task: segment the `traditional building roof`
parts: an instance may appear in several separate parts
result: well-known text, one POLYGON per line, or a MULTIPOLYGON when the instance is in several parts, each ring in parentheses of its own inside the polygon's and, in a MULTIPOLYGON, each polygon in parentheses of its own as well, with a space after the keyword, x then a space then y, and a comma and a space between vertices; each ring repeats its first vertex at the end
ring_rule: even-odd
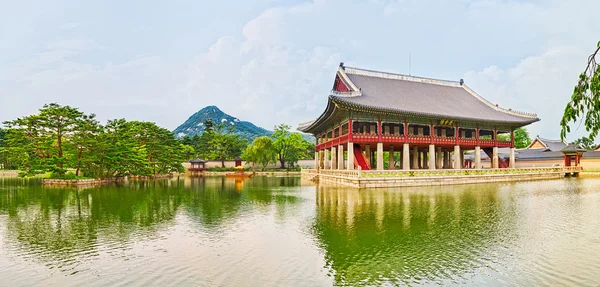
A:
POLYGON ((434 120, 444 119, 497 124, 502 124, 514 127, 520 127, 538 121, 537 115, 510 110, 501 108, 484 99, 468 87, 462 81, 448 81, 425 78, 347 67, 340 64, 326 110, 317 120, 300 125, 297 129, 307 132, 312 131, 329 118, 335 109, 382 114, 389 114, 401 116, 430 118, 434 120))
POLYGON ((569 145, 561 150, 561 152, 565 154, 582 153, 587 152, 587 150, 579 145, 577 144, 569 144, 569 145))
POLYGON ((559 151, 568 146, 561 140, 553 140, 542 138, 538 135, 526 149, 547 149, 551 151, 559 151))
POLYGON ((188 162, 193 163, 205 163, 208 161, 204 160, 203 160, 199 158, 195 158, 191 160, 188 162))

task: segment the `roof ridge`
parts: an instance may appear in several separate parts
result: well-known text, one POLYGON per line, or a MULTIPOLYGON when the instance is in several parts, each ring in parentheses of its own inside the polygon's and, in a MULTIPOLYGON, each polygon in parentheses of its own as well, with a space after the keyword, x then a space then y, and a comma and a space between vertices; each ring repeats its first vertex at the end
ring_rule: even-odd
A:
POLYGON ((492 103, 486 99, 482 97, 469 87, 465 84, 461 85, 467 92, 485 104, 498 111, 508 114, 529 118, 537 118, 537 114, 518 111, 515 110, 502 108, 497 105, 492 103))
POLYGON ((346 73, 350 74, 366 76, 381 78, 398 80, 402 80, 425 83, 441 85, 447 86, 460 87, 461 85, 459 81, 455 81, 439 79, 424 77, 408 75, 397 73, 378 71, 353 67, 344 66, 343 69, 346 73))

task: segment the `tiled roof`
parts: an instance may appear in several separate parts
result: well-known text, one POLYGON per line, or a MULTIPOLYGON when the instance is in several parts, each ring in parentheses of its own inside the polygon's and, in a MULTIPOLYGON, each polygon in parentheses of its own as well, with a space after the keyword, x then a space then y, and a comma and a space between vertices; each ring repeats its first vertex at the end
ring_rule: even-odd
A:
POLYGON ((532 146, 535 141, 537 141, 547 148, 548 149, 552 151, 559 151, 568 146, 561 140, 554 140, 542 138, 538 136, 536 136, 535 140, 529 145, 528 149, 532 146))
POLYGON ((539 120, 535 114, 528 114, 502 109, 490 103, 475 93, 465 85, 459 82, 445 81, 372 71, 348 67, 339 69, 351 83, 359 89, 360 94, 334 93, 331 97, 336 100, 374 109, 381 109, 423 115, 435 116, 452 119, 471 119, 481 121, 486 121, 523 124, 528 124, 539 120))

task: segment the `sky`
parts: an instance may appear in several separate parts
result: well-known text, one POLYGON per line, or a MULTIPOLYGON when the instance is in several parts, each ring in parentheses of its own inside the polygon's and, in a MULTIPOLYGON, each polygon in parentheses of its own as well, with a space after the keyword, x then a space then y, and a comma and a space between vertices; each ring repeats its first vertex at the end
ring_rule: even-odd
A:
MULTIPOLYGON (((585 68, 587 59, 600 39, 600 22, 595 18, 600 6, 599 0, 426 0, 324 0, 302 1, 289 0, 217 1, 60 1, 0 1, 0 122, 35 113, 45 103, 55 102, 76 107, 87 113, 95 113, 101 121, 116 118, 151 121, 172 130, 201 108, 214 104, 231 115, 269 129, 280 122, 296 127, 298 123, 313 120, 323 112, 339 63, 362 68, 409 74, 409 54, 411 75, 452 80, 464 79, 465 83, 486 99, 503 107, 537 114, 541 121, 528 127, 531 137, 559 138, 559 123, 578 76, 585 68)), ((569 140, 586 135, 585 127, 575 124, 569 140)))

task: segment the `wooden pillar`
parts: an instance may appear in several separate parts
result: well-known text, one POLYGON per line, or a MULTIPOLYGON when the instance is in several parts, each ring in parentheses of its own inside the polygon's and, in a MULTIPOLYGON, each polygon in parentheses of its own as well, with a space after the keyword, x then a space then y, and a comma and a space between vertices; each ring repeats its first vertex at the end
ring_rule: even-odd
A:
POLYGON ((341 143, 338 147, 338 151, 337 155, 338 161, 338 168, 339 170, 343 170, 345 168, 344 163, 344 147, 341 143))
POLYGON ((413 148, 413 168, 415 169, 419 169, 419 153, 418 148, 419 147, 415 146, 413 148))
POLYGON ((512 147, 510 149, 510 154, 509 167, 512 168, 516 168, 515 155, 515 149, 516 148, 512 147))
POLYGON ((402 164, 403 162, 402 166, 403 170, 410 170, 410 148, 408 143, 404 143, 403 145, 402 164))
POLYGON ((354 151, 353 142, 349 141, 351 142, 348 142, 347 161, 347 169, 350 170, 354 170, 354 151))
POLYGON ((482 168, 481 161, 481 151, 480 146, 476 146, 475 149, 474 153, 475 161, 475 169, 480 169, 482 168))
POLYGON ((430 144, 429 147, 429 169, 431 170, 435 170, 436 168, 436 159, 435 146, 434 144, 430 144))
POLYGON ((494 147, 493 148, 492 164, 492 168, 496 169, 499 168, 498 161, 498 147, 496 146, 494 147))
POLYGON ((455 145, 454 148, 454 169, 461 169, 462 165, 461 160, 461 150, 459 145, 455 145))
POLYGON ((388 169, 390 170, 394 170, 395 168, 395 163, 394 150, 394 146, 392 145, 390 145, 389 150, 389 156, 388 169))

